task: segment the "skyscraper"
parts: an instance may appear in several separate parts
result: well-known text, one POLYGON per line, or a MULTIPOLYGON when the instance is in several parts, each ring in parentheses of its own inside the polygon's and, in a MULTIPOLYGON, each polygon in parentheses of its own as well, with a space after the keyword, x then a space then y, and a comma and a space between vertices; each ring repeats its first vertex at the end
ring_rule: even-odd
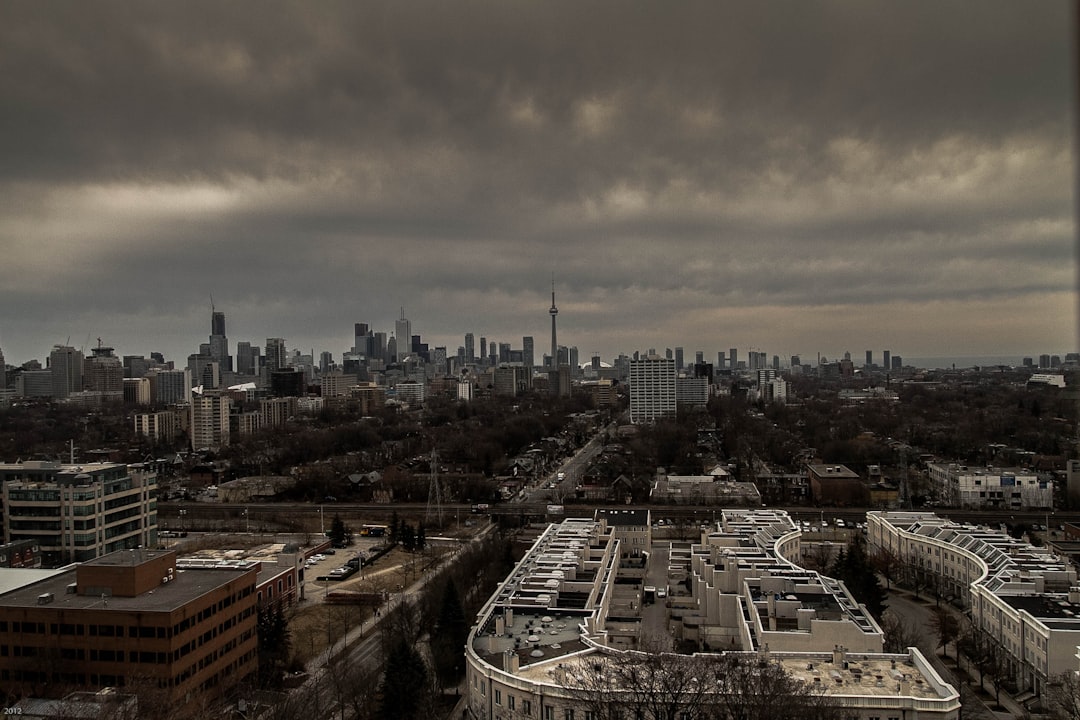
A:
POLYGON ((226 335, 225 324, 225 313, 217 311, 212 311, 212 322, 211 335, 217 335, 224 336, 226 335))
POLYGON ((668 415, 673 415, 676 410, 676 372, 673 360, 654 355, 631 361, 629 371, 630 399, 630 420, 632 424, 648 423, 668 415))
POLYGON ((465 361, 470 364, 475 362, 475 338, 473 333, 465 333, 465 361))
POLYGON ((265 351, 266 361, 266 368, 268 372, 285 369, 287 365, 285 342, 284 338, 267 338, 265 351))
POLYGON ((675 366, 677 371, 683 370, 684 366, 684 347, 675 347, 675 366))
POLYGON ((233 367, 228 344, 225 327, 225 313, 218 311, 212 311, 211 328, 211 333, 209 337, 209 354, 219 365, 220 369, 231 371, 233 367))
POLYGON ((401 311, 401 317, 395 323, 395 334, 397 341, 396 348, 397 352, 394 359, 398 361, 402 360, 410 354, 412 333, 411 332, 411 322, 405 316, 404 309, 402 306, 401 311))
POLYGON ((728 366, 732 371, 737 369, 737 348, 729 348, 729 357, 728 366))
POLYGON ((883 352, 883 369, 887 371, 891 368, 891 353, 888 349, 883 352))
POLYGON ((872 350, 865 350, 865 362, 864 367, 869 368, 873 366, 872 354, 872 350))
POLYGON ((532 368, 534 365, 534 338, 531 336, 523 336, 523 364, 528 368, 532 368))
POLYGON ((72 347, 57 345, 51 351, 49 359, 49 366, 52 372, 53 395, 54 399, 63 399, 67 397, 73 392, 81 391, 83 384, 83 370, 84 360, 82 352, 72 347))

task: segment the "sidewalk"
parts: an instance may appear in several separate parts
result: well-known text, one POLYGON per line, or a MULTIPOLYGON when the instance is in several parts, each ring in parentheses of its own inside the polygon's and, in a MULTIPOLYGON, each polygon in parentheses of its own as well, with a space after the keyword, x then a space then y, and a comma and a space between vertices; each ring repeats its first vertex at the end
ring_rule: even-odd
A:
MULTIPOLYGON (((978 693, 976 698, 988 714, 1001 719, 1023 717, 1031 713, 1008 692, 1003 689, 997 694, 992 682, 984 676, 980 684, 976 682, 977 674, 973 675, 970 662, 953 642, 954 655, 948 657, 948 662, 939 652, 938 640, 936 636, 929 637, 934 649, 928 659, 941 676, 954 684, 958 692, 963 692, 962 684, 973 692, 978 693), (964 658, 963 666, 955 659, 957 654, 964 658), (1000 710, 991 707, 1000 704, 1000 710), (995 701, 995 697, 999 698, 999 703, 995 701)), ((890 600, 895 599, 923 607, 929 612, 938 607, 935 601, 926 597, 917 598, 913 592, 899 588, 894 584, 889 591, 890 600)), ((948 602, 942 601, 940 605, 955 616, 958 622, 964 619, 963 613, 948 602)))

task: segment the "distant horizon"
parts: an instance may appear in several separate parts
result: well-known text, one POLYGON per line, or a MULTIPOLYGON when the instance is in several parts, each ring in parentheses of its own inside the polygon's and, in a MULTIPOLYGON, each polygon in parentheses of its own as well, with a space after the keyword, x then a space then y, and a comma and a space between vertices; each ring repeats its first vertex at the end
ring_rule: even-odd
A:
MULTIPOLYGON (((1066 355, 1079 350, 1045 351, 1022 353, 992 353, 909 355, 897 350, 890 350, 891 358, 900 357, 904 366, 926 369, 942 369, 1000 365, 1021 366, 1024 358, 1031 358, 1038 369, 1039 355, 1059 356, 1063 362, 1066 355)), ((819 354, 773 352, 756 346, 746 345, 738 348, 738 361, 746 363, 749 351, 766 352, 770 366, 774 355, 779 357, 781 367, 789 367, 792 355, 798 355, 802 365, 816 365, 819 354)), ((669 348, 674 352, 678 345, 659 345, 644 342, 641 347, 600 356, 602 361, 608 363, 614 361, 620 353, 632 358, 635 351, 643 355, 653 348, 662 357, 669 348)), ((40 356, 16 360, 2 343, 0 349, 6 364, 15 367, 36 359, 45 367, 51 349, 66 342, 51 344, 40 356)), ((306 355, 313 350, 316 364, 321 352, 330 351, 335 363, 341 364, 343 351, 317 346, 313 348, 293 346, 285 336, 287 352, 299 350, 301 355, 306 355)), ((199 344, 207 341, 199 339, 188 351, 163 352, 166 361, 172 361, 177 368, 186 366, 189 355, 197 353, 199 344)), ((856 368, 864 368, 866 348, 860 351, 822 352, 819 356, 833 362, 843 358, 845 352, 849 352, 856 368)), ((685 366, 694 363, 697 350, 703 350, 705 362, 715 365, 719 349, 710 351, 683 345, 685 366)), ((141 351, 130 350, 109 342, 103 336, 102 347, 112 347, 117 357, 141 355, 149 360, 150 352, 162 352, 156 349, 141 351)), ((548 353, 547 340, 551 336, 548 328, 548 335, 533 334, 536 349, 535 366, 541 366, 541 359, 548 353)), ((236 340, 227 334, 229 341, 229 354, 235 359, 237 342, 250 342, 260 348, 260 354, 265 354, 265 338, 254 340, 236 340)), ((489 343, 509 342, 513 350, 522 350, 522 336, 515 336, 509 341, 504 337, 486 337, 489 343)), ((83 347, 72 342, 70 346, 81 349, 87 357, 97 345, 97 337, 83 347)), ((883 369, 883 350, 873 349, 873 366, 883 369)), ((446 345, 448 358, 456 357, 458 347, 464 346, 464 333, 456 346, 446 345)), ((586 365, 592 356, 577 345, 580 364, 586 365)), ((427 343, 430 349, 444 345, 429 340, 421 334, 421 341, 427 343)), ((475 333, 475 352, 479 355, 481 333, 475 333)), ((372 332, 385 332, 377 327, 372 327, 372 332)), ((560 338, 559 346, 568 346, 560 338)), ((730 348, 723 348, 726 357, 730 348)), ((393 332, 386 331, 388 339, 393 332)))

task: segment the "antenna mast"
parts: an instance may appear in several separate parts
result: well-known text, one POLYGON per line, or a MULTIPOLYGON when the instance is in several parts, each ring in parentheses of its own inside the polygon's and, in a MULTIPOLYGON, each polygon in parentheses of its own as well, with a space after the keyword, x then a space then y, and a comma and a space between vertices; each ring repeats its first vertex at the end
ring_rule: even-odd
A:
POLYGON ((429 522, 434 508, 439 529, 443 528, 443 518, 442 497, 441 488, 438 477, 438 462, 437 451, 433 448, 431 453, 429 481, 429 489, 427 505, 425 516, 425 522, 429 522))

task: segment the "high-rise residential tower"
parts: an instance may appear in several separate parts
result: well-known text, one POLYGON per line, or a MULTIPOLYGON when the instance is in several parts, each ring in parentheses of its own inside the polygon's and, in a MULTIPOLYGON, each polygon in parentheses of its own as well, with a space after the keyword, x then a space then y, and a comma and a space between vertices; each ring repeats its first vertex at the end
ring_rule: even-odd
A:
POLYGON ((632 424, 650 423, 662 417, 676 414, 676 373, 674 360, 654 355, 649 355, 643 358, 631 361, 629 369, 630 401, 630 420, 632 424))
POLYGON ((211 333, 209 337, 209 354, 222 370, 233 371, 232 359, 229 353, 229 348, 225 325, 225 313, 218 311, 212 311, 211 326, 211 333))
POLYGON ((466 333, 464 338, 465 342, 465 359, 467 363, 474 363, 476 359, 475 350, 475 338, 473 333, 466 333))
POLYGON ((67 398, 71 393, 81 391, 83 387, 83 373, 84 359, 81 351, 69 346, 55 345, 51 352, 49 359, 49 366, 52 372, 53 398, 58 399, 67 398))
POLYGON ((285 342, 284 338, 267 338, 265 353, 266 358, 265 365, 268 372, 282 370, 287 367, 287 362, 285 342))
POLYGON ((523 336, 523 363, 525 367, 532 368, 534 364, 535 357, 534 352, 534 338, 531 336, 523 336))

